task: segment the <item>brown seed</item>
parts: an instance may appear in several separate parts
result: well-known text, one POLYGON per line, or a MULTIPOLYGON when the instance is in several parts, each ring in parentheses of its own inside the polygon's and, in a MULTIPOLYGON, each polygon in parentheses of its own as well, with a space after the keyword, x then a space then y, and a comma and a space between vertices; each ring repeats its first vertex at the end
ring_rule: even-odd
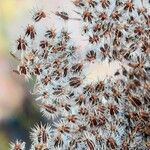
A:
POLYGON ((49 30, 47 30, 45 34, 45 37, 47 37, 51 39, 52 38, 53 40, 56 36, 55 30, 53 29, 49 30))
POLYGON ((109 18, 108 17, 108 16, 106 12, 102 12, 101 14, 100 12, 99 18, 103 21, 109 18))
POLYGON ((15 147, 14 150, 22 150, 21 147, 20 143, 16 144, 15 143, 15 147))
POLYGON ((146 145, 149 150, 150 148, 150 140, 146 142, 146 145))
POLYGON ((84 107, 80 107, 79 112, 79 114, 86 115, 88 115, 88 110, 84 107))
POLYGON ((102 28, 102 25, 101 24, 97 24, 93 27, 93 31, 96 32, 100 32, 102 28))
POLYGON ((41 19, 46 17, 46 15, 44 11, 39 11, 35 13, 33 17, 33 20, 36 22, 40 21, 41 19))
POLYGON ((139 115, 135 112, 128 112, 127 117, 131 120, 137 120, 138 116, 139 115))
POLYGON ((87 92, 88 95, 93 93, 94 91, 94 86, 92 85, 88 85, 83 88, 84 92, 82 93, 86 94, 87 92))
POLYGON ((105 125, 106 121, 106 118, 103 116, 102 116, 98 118, 98 126, 102 126, 105 125))
POLYGON ((95 88, 95 92, 99 92, 98 93, 102 91, 104 91, 104 85, 103 81, 101 81, 97 84, 96 84, 95 88))
POLYGON ((95 125, 95 128, 98 124, 98 121, 96 117, 97 116, 90 116, 89 121, 89 123, 90 127, 94 127, 95 125))
POLYGON ((26 50, 27 45, 26 41, 22 38, 20 37, 17 41, 17 50, 26 50))
POLYGON ((144 132, 145 134, 150 136, 150 123, 146 124, 146 126, 144 128, 144 132))
POLYGON ((116 105, 114 105, 110 104, 108 107, 110 111, 110 114, 113 115, 118 113, 118 109, 116 105))
POLYGON ((68 73, 68 67, 65 67, 63 70, 63 76, 66 77, 68 73))
POLYGON ((67 132, 65 133, 68 133, 70 132, 70 128, 66 125, 61 125, 61 126, 57 128, 59 132, 63 133, 67 132))
POLYGON ((92 94, 89 99, 89 101, 93 104, 97 104, 97 103, 99 100, 98 96, 97 96, 93 94, 92 94))
POLYGON ((95 145, 94 144, 91 140, 87 139, 86 140, 87 144, 89 148, 89 150, 95 150, 95 145))
POLYGON ((63 146, 64 143, 61 137, 60 136, 56 136, 58 137, 55 137, 54 142, 54 147, 59 147, 63 146))
POLYGON ((98 43, 99 42, 99 38, 98 35, 92 35, 94 36, 89 36, 89 42, 93 44, 94 43, 98 43))
POLYGON ((81 7, 85 6, 82 0, 74 0, 73 2, 75 6, 80 7, 81 7))
POLYGON ((110 3, 110 1, 108 0, 100 0, 101 5, 104 9, 105 8, 109 7, 110 3))
POLYGON ((76 73, 81 72, 83 68, 83 64, 81 63, 77 63, 79 64, 76 64, 71 67, 71 71, 74 73, 76 73))
POLYGON ((88 52, 86 56, 88 61, 90 61, 90 62, 96 59, 96 52, 92 50, 88 52))
POLYGON ((75 115, 71 115, 67 116, 68 123, 69 122, 75 123, 77 119, 77 116, 75 115))
POLYGON ((58 11, 54 14, 60 17, 61 18, 66 21, 66 20, 70 20, 69 19, 68 13, 64 12, 58 12, 58 11))
POLYGON ((42 143, 43 144, 37 144, 34 146, 35 150, 48 150, 47 146, 46 145, 42 143))
POLYGON ((139 26, 140 27, 135 27, 134 32, 135 33, 139 35, 139 36, 144 33, 144 32, 143 28, 139 26))
POLYGON ((36 32, 33 25, 28 25, 25 33, 26 36, 30 36, 31 39, 34 39, 36 34, 36 32))
POLYGON ((51 81, 51 77, 48 75, 49 76, 45 76, 45 78, 43 80, 44 85, 49 85, 47 84, 51 81))
POLYGON ((96 7, 98 3, 94 0, 88 0, 88 2, 89 6, 95 8, 95 5, 96 7))
POLYGON ((42 106, 44 107, 43 108, 48 112, 51 113, 55 113, 57 110, 55 106, 46 104, 42 106))
POLYGON ((28 69, 26 65, 21 65, 23 66, 19 66, 19 70, 20 74, 22 74, 26 75, 27 73, 27 72, 28 69))
POLYGON ((41 143, 47 143, 49 136, 48 138, 48 134, 47 134, 45 129, 43 128, 41 128, 38 134, 38 142, 41 143))
POLYGON ((84 95, 81 95, 79 96, 75 99, 76 103, 80 105, 85 104, 86 98, 85 99, 84 95))
POLYGON ((117 147, 117 145, 115 141, 112 137, 110 137, 107 139, 107 143, 106 143, 108 147, 110 147, 112 149, 116 149, 117 147))
POLYGON ((46 41, 40 41, 40 45, 39 46, 43 49, 47 48, 49 44, 48 41, 44 40, 46 41))
POLYGON ((140 111, 139 115, 140 117, 141 118, 146 121, 148 121, 149 117, 149 113, 144 111, 140 111))
POLYGON ((78 77, 72 77, 71 79, 70 77, 69 84, 69 85, 75 88, 79 87, 82 83, 82 80, 78 77))
POLYGON ((113 11, 115 12, 112 12, 111 18, 112 16, 113 20, 119 20, 121 16, 121 15, 118 11, 113 11))
POLYGON ((36 64, 38 65, 35 65, 33 71, 35 75, 40 75, 40 74, 42 71, 41 67, 40 69, 40 64, 36 64))
POLYGON ((64 94, 65 90, 62 86, 58 86, 57 88, 53 88, 54 92, 53 91, 53 95, 60 95, 64 94))
POLYGON ((62 31, 62 38, 67 42, 71 37, 70 38, 70 33, 69 33, 66 31, 62 31))
POLYGON ((140 7, 142 8, 137 8, 138 15, 143 14, 145 14, 147 11, 148 10, 144 7, 140 7))
POLYGON ((86 10, 84 11, 82 17, 83 15, 83 20, 86 21, 90 22, 91 24, 92 22, 93 17, 92 13, 86 10))
POLYGON ((98 111, 103 114, 104 114, 104 113, 106 109, 106 107, 104 105, 100 104, 98 106, 97 112, 98 111))
POLYGON ((84 132, 82 131, 86 130, 86 126, 82 125, 77 125, 77 132, 84 132))
POLYGON ((124 10, 129 10, 127 11, 132 12, 133 9, 134 11, 134 7, 133 0, 127 0, 124 5, 124 10))
POLYGON ((139 101, 139 97, 135 97, 135 96, 130 95, 129 94, 128 99, 131 103, 132 105, 136 107, 140 107, 142 104, 140 100, 139 101))

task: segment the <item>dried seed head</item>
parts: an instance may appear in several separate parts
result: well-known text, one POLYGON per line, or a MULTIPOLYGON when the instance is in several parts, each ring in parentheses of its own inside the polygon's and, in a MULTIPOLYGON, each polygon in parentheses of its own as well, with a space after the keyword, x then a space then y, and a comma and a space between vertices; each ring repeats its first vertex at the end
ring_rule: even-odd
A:
MULTIPOLYGON (((137 149, 137 145, 141 145, 140 149, 146 149, 149 145, 147 138, 150 134, 149 128, 149 104, 150 100, 149 71, 149 60, 148 58, 150 50, 149 38, 150 17, 148 8, 144 0, 140 3, 136 3, 132 0, 127 0, 124 2, 117 0, 114 5, 110 0, 74 0, 73 3, 78 7, 78 11, 75 11, 82 19, 70 18, 68 13, 58 11, 54 14, 65 20, 75 19, 82 21, 83 37, 85 35, 88 43, 84 58, 80 57, 79 51, 77 51, 78 47, 73 44, 69 30, 63 28, 58 32, 54 29, 44 29, 43 35, 37 34, 33 25, 28 25, 23 36, 17 40, 17 51, 12 52, 12 56, 20 62, 18 70, 14 70, 17 74, 32 77, 33 73, 36 77, 35 92, 40 95, 37 99, 41 101, 40 108, 44 115, 52 120, 52 132, 48 127, 40 125, 32 131, 32 148, 37 150, 60 149, 89 149, 93 150, 101 147, 105 149, 137 149), (97 81, 86 84, 86 73, 90 64, 97 62, 119 62, 120 66, 115 73, 115 76, 108 76, 104 81, 97 81)), ((45 11, 37 11, 32 18, 37 22, 46 17, 45 11)))

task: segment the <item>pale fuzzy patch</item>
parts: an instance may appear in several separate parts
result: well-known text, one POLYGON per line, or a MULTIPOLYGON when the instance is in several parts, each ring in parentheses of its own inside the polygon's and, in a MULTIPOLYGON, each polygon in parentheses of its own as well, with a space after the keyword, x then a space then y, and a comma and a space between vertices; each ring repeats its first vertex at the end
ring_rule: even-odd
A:
POLYGON ((21 150, 25 150, 25 142, 22 142, 18 140, 17 139, 15 143, 10 143, 10 150, 16 150, 20 149, 21 150))

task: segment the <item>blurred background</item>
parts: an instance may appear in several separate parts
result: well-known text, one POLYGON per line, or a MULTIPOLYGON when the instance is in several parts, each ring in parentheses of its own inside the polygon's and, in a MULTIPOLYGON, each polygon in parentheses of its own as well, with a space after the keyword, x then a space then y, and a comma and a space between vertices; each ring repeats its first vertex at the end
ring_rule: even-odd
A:
POLYGON ((15 141, 15 139, 21 139, 28 142, 30 127, 33 127, 34 123, 42 121, 41 115, 37 109, 37 107, 34 103, 33 98, 29 92, 33 88, 34 80, 30 81, 26 84, 23 78, 17 76, 12 73, 12 69, 16 68, 18 62, 17 62, 10 56, 9 51, 13 46, 18 35, 19 31, 21 31, 22 27, 25 23, 30 18, 30 14, 29 10, 33 7, 35 1, 27 0, 0 0, 0 150, 9 150, 9 143, 15 141))
MULTIPOLYGON (((55 26, 60 28, 60 23, 62 26, 62 20, 58 19, 54 14, 50 14, 51 11, 55 12, 58 9, 67 11, 71 16, 76 17, 72 10, 75 10, 70 0, 0 0, 0 150, 9 150, 9 144, 12 140, 13 143, 16 139, 20 139, 26 142, 28 142, 27 149, 29 149, 30 142, 29 141, 29 133, 31 128, 37 123, 41 122, 45 122, 34 100, 37 96, 31 96, 30 91, 32 91, 35 80, 33 79, 28 82, 25 82, 24 78, 16 75, 12 73, 12 69, 16 69, 18 62, 11 57, 9 53, 10 49, 14 48, 15 41, 24 30, 24 29, 31 21, 32 16, 34 11, 38 9, 43 9, 50 13, 49 22, 45 22, 49 26, 55 26)), ((107 75, 111 75, 114 71, 113 67, 109 66, 106 64, 95 64, 98 66, 91 66, 89 70, 89 80, 95 80, 99 75, 99 79, 103 78, 107 75), (92 69, 96 67, 98 69, 92 69)), ((80 43, 76 42, 76 43, 81 45, 80 50, 86 45, 86 40, 80 40, 81 38, 79 24, 79 22, 74 22, 70 21, 70 22, 64 25, 71 31, 75 32, 71 35, 78 40, 75 41, 80 41, 80 43)))

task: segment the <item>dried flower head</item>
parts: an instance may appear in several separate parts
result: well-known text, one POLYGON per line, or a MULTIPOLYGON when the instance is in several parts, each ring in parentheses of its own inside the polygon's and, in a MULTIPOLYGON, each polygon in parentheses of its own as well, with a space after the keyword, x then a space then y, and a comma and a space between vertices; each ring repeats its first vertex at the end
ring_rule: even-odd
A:
MULTIPOLYGON (((59 29, 43 27, 43 31, 39 38, 37 27, 40 22, 43 18, 48 19, 47 14, 43 11, 38 11, 33 15, 34 25, 28 25, 23 35, 17 41, 16 50, 12 51, 11 55, 20 62, 17 70, 13 70, 19 75, 24 75, 27 79, 32 78, 32 74, 36 77, 36 81, 34 89, 34 93, 38 95, 37 99, 42 113, 51 122, 51 126, 41 124, 35 127, 31 132, 31 138, 32 142, 31 149, 39 150, 68 149, 86 149, 95 150, 100 149, 104 150, 111 149, 121 149, 125 150, 132 149, 140 149, 144 150, 149 149, 150 123, 150 79, 150 63, 149 59, 150 53, 150 35, 149 29, 150 25, 149 4, 146 0, 138 3, 134 0, 128 0, 124 1, 118 0, 74 0, 73 3, 78 10, 73 11, 80 17, 75 18, 65 11, 56 11, 55 15, 65 21, 65 24, 71 20, 78 20, 81 24, 81 35, 87 39, 87 44, 82 52, 78 51, 79 47, 73 41, 71 32, 67 29, 63 27, 59 29), (112 76, 108 76, 103 80, 98 79, 89 81, 88 77, 89 69, 91 65, 98 69, 98 63, 107 62, 111 67, 114 62, 118 62, 119 66, 112 76), (35 29, 35 25, 38 22, 35 29)), ((16 141, 12 148, 18 147, 23 149, 23 142, 16 141)))

